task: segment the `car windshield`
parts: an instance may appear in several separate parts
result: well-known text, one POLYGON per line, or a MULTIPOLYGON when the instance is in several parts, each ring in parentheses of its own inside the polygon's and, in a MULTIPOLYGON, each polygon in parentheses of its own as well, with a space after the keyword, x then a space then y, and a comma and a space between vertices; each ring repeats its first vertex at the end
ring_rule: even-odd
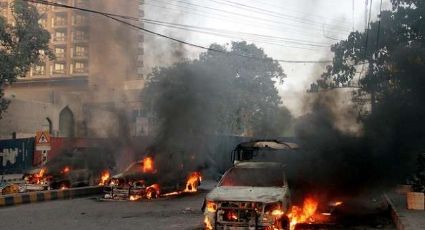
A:
POLYGON ((284 185, 284 182, 282 169, 278 168, 232 168, 223 178, 219 186, 241 186, 264 187, 280 187, 284 185))

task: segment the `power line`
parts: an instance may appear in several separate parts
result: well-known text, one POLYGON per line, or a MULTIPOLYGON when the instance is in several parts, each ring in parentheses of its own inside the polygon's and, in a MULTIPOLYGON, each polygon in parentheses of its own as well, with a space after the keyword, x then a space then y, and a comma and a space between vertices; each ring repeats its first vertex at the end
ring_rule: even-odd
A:
POLYGON ((372 10, 373 0, 370 0, 369 15, 367 25, 366 35, 365 48, 365 57, 367 54, 368 42, 370 26, 371 18, 372 10))
MULTIPOLYGON (((243 4, 238 2, 227 0, 209 0, 209 1, 218 3, 219 4, 223 4, 240 9, 240 7, 250 10, 252 12, 260 13, 268 16, 285 19, 293 21, 297 23, 300 23, 308 25, 318 25, 320 26, 325 25, 329 26, 329 24, 317 22, 317 21, 309 19, 310 18, 304 18, 286 14, 279 13, 275 11, 273 11, 266 9, 253 6, 247 4, 243 4)), ((341 26, 338 28, 345 29, 343 28, 345 27, 341 26)))
POLYGON ((151 23, 156 23, 156 24, 168 26, 168 25, 173 26, 180 28, 181 27, 185 29, 187 28, 192 29, 198 29, 203 30, 214 31, 225 34, 237 35, 242 36, 246 36, 258 38, 271 39, 277 41, 281 41, 295 44, 302 45, 317 47, 327 47, 331 44, 315 42, 305 40, 288 38, 284 37, 280 37, 268 35, 264 35, 255 33, 235 32, 236 31, 223 30, 207 27, 192 26, 190 25, 176 23, 166 22, 158 20, 148 19, 141 19, 138 21, 141 21, 151 23))
POLYGON ((381 23, 382 17, 381 19, 382 9, 382 5, 383 1, 381 0, 380 3, 380 7, 379 20, 378 24, 377 37, 377 49, 379 49, 379 41, 380 37, 381 23))
POLYGON ((285 4, 285 8, 283 8, 279 5, 273 4, 270 3, 270 0, 263 0, 265 1, 257 0, 249 0, 257 3, 261 3, 262 5, 266 5, 271 7, 274 9, 279 9, 279 11, 289 10, 292 12, 297 12, 301 14, 305 17, 315 17, 321 20, 326 19, 334 21, 338 21, 338 23, 343 24, 347 23, 344 20, 338 19, 331 17, 327 17, 322 15, 314 14, 311 12, 307 12, 298 10, 295 8, 289 9, 287 5, 288 4, 285 4))
MULTIPOLYGON (((258 60, 266 60, 265 58, 261 58, 252 56, 248 56, 240 54, 231 53, 231 54, 225 51, 212 48, 200 45, 195 44, 182 40, 169 36, 135 25, 123 20, 117 17, 126 17, 126 16, 108 13, 94 10, 77 7, 67 5, 48 1, 40 0, 23 0, 25 1, 35 3, 65 8, 87 12, 96 14, 101 15, 115 21, 151 34, 177 42, 183 44, 201 49, 211 51, 228 55, 232 55, 241 57, 246 58, 258 60)), ((299 61, 289 60, 275 59, 275 61, 286 63, 330 63, 333 61, 299 61)))
POLYGON ((148 24, 160 26, 194 32, 222 37, 229 38, 234 38, 256 42, 280 46, 290 48, 313 50, 316 50, 312 48, 323 48, 329 46, 324 45, 308 44, 291 41, 283 40, 278 40, 283 38, 277 38, 274 40, 270 40, 269 36, 263 36, 254 34, 242 33, 241 34, 229 32, 230 33, 226 33, 219 30, 217 31, 213 30, 212 32, 204 29, 205 28, 190 27, 183 25, 176 24, 172 23, 168 23, 152 20, 144 19, 140 21, 148 24), (291 43, 295 45, 300 45, 296 46, 285 45, 280 42, 291 43), (312 46, 311 48, 303 47, 304 46, 312 46), (239 36, 245 36, 245 38, 243 39, 239 36))
MULTIPOLYGON (((161 9, 177 11, 180 13, 184 12, 188 14, 197 15, 208 18, 212 18, 221 21, 225 21, 226 23, 231 22, 244 25, 253 26, 257 25, 262 29, 266 28, 274 31, 276 30, 276 26, 259 22, 257 21, 253 21, 249 18, 242 20, 235 20, 235 18, 231 17, 230 18, 226 15, 214 13, 214 14, 209 13, 203 14, 201 13, 204 12, 196 8, 189 8, 185 7, 181 9, 179 5, 174 5, 170 3, 166 3, 166 6, 153 4, 149 2, 145 2, 144 4, 149 6, 156 7, 161 9), (178 8, 171 8, 168 6, 173 6, 178 8)), ((291 32, 289 33, 302 35, 304 37, 318 37, 317 32, 309 30, 310 31, 302 30, 299 28, 288 28, 291 32)), ((287 28, 284 25, 279 25, 284 27, 287 28)), ((155 2, 161 2, 160 0, 155 2)))
MULTIPOLYGON (((298 28, 301 26, 292 24, 286 23, 281 22, 283 21, 278 21, 259 17, 251 15, 244 14, 230 11, 212 7, 208 6, 201 5, 181 0, 175 0, 175 2, 188 6, 196 7, 199 8, 206 9, 217 12, 223 12, 234 17, 235 16, 244 18, 248 18, 252 20, 261 21, 275 24, 276 25, 286 25, 292 27, 298 28)), ((332 29, 332 30, 345 32, 349 32, 350 31, 337 29, 332 29)), ((316 30, 321 30, 321 28, 313 27, 309 29, 316 30)), ((154 0, 157 1, 163 2, 165 1, 158 0, 154 0)), ((171 4, 171 3, 167 1, 166 4, 171 4)), ((184 7, 185 6, 179 5, 176 6, 184 7)))

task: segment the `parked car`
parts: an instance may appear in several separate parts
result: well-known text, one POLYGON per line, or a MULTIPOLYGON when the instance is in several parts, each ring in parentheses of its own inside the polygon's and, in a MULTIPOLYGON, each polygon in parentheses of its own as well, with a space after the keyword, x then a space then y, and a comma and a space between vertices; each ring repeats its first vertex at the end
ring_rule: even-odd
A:
POLYGON ((289 210, 291 204, 289 187, 287 183, 283 165, 278 163, 266 162, 239 162, 227 171, 214 189, 206 195, 206 199, 203 206, 205 229, 211 230, 222 229, 289 229, 289 223, 288 219, 285 215, 289 210))

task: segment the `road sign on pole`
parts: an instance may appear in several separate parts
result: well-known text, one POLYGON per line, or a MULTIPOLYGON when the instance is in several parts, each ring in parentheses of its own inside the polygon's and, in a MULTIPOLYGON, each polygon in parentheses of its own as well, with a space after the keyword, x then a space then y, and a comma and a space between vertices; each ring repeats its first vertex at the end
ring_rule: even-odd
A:
POLYGON ((35 146, 37 151, 47 151, 51 149, 51 142, 50 135, 48 131, 37 131, 36 133, 35 146))

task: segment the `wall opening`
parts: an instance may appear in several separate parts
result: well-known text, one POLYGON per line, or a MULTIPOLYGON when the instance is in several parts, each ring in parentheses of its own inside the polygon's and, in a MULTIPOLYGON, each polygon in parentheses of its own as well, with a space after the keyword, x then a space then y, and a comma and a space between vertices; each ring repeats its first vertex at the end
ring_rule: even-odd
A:
POLYGON ((74 137, 75 131, 75 125, 74 116, 72 112, 68 106, 67 106, 60 112, 59 119, 59 136, 64 137, 74 137))

